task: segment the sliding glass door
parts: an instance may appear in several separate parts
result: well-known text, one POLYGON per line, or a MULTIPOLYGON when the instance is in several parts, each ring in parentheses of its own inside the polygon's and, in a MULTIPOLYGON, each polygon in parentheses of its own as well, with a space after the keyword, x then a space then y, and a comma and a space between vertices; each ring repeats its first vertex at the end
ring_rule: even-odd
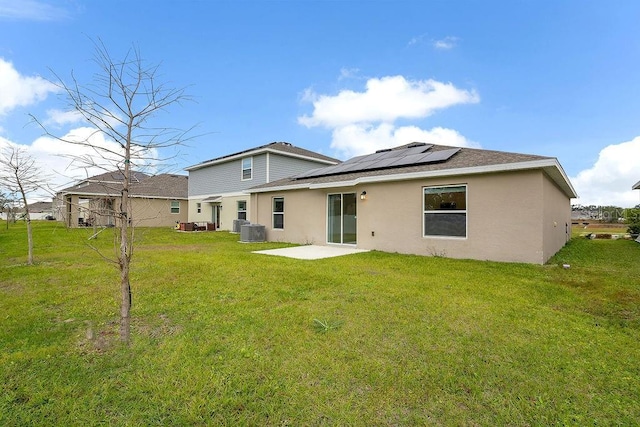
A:
POLYGON ((355 245, 357 241, 356 237, 357 233, 356 208, 356 193, 344 193, 340 194, 328 194, 328 201, 327 238, 328 243, 351 244, 355 245))

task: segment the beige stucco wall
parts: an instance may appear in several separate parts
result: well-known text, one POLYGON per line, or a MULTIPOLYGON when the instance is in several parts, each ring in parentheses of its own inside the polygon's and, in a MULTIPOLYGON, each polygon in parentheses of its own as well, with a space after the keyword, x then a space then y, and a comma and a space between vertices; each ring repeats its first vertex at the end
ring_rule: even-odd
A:
MULTIPOLYGON (((131 203, 133 225, 143 227, 159 227, 166 226, 171 227, 175 226, 176 222, 185 222, 188 217, 188 204, 187 200, 180 200, 180 212, 177 214, 171 214, 171 201, 164 199, 154 199, 132 198, 131 203)), ((70 208, 65 196, 65 206, 60 210, 64 215, 58 218, 70 227, 78 227, 78 217, 88 218, 91 212, 80 212, 80 207, 90 207, 89 201, 83 203, 77 195, 71 195, 71 201, 70 208)), ((108 219, 100 217, 97 222, 97 225, 106 225, 108 219)), ((120 198, 114 198, 113 209, 118 209, 120 202, 120 198)))
POLYGON ((180 204, 180 212, 177 214, 171 213, 171 201, 163 199, 143 199, 135 198, 131 200, 134 225, 142 227, 154 227, 169 226, 173 227, 178 222, 186 222, 188 217, 188 204, 187 200, 179 200, 180 204))
POLYGON ((571 236, 571 207, 564 194, 554 183, 551 179, 544 175, 543 184, 544 199, 543 240, 543 262, 545 262, 559 250, 564 246, 571 236))
MULTIPOLYGON (((223 196, 220 203, 221 207, 220 218, 220 226, 219 230, 231 231, 233 227, 233 221, 237 219, 238 215, 237 202, 243 200, 247 202, 247 219, 249 220, 252 207, 250 194, 245 195, 223 196)), ((188 222, 211 222, 213 205, 208 202, 203 202, 201 198, 193 198, 188 200, 189 208, 188 222), (201 213, 197 214, 197 203, 201 203, 201 213)))
POLYGON ((514 262, 543 263, 564 244, 564 236, 560 242, 557 230, 570 207, 570 199, 557 190, 541 170, 515 172, 368 184, 338 189, 306 190, 253 194, 255 199, 252 222, 265 225, 267 240, 300 243, 326 244, 326 214, 327 194, 338 192, 355 192, 358 196, 363 190, 367 192, 366 200, 357 200, 358 248, 413 254, 514 262), (467 238, 423 237, 423 187, 430 186, 467 184, 467 238), (285 230, 272 230, 271 209, 272 197, 285 196, 285 230), (553 227, 554 220, 559 226, 553 227), (554 229, 547 232, 545 227, 554 229))

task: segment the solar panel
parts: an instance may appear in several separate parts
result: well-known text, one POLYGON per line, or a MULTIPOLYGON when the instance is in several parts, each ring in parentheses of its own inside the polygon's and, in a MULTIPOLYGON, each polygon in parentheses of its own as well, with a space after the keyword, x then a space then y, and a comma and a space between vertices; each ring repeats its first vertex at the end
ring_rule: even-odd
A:
POLYGON ((459 151, 460 147, 432 152, 427 151, 434 146, 426 143, 420 145, 413 145, 406 148, 400 149, 379 151, 372 154, 355 157, 347 161, 337 165, 327 167, 317 168, 295 176, 296 179, 333 175, 362 171, 422 164, 434 163, 447 160, 459 151))
POLYGON ((427 163, 433 163, 442 161, 446 161, 459 151, 460 151, 460 148, 451 148, 453 149, 449 149, 433 152, 426 160, 427 163))

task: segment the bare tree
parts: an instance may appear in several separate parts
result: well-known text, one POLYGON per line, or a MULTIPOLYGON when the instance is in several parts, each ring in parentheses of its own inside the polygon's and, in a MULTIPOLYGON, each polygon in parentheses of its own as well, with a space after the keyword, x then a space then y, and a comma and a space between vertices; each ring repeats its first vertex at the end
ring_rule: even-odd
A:
POLYGON ((28 256, 27 265, 33 265, 33 237, 30 214, 28 207, 27 194, 44 188, 46 184, 46 177, 36 163, 35 159, 28 154, 24 148, 12 145, 4 146, 0 153, 0 180, 9 193, 17 195, 21 198, 25 211, 25 219, 27 227, 28 245, 28 256))
MULTIPOLYGON (((132 296, 130 280, 130 267, 134 249, 134 227, 129 193, 132 180, 132 172, 137 168, 152 165, 157 165, 169 159, 159 156, 160 150, 183 144, 190 129, 184 130, 154 124, 155 115, 189 99, 184 88, 172 88, 158 81, 158 65, 147 65, 135 45, 121 60, 113 58, 102 41, 94 42, 95 49, 94 62, 98 70, 89 84, 81 84, 72 72, 69 84, 56 75, 58 85, 68 102, 68 109, 79 115, 95 129, 94 134, 82 140, 66 137, 57 137, 43 128, 48 135, 62 141, 89 149, 90 154, 73 156, 72 161, 79 167, 101 167, 105 169, 116 169, 122 174, 119 203, 115 210, 116 222, 116 262, 120 273, 121 304, 120 315, 120 339, 126 343, 130 343, 130 312, 132 305, 132 296), (97 143, 93 136, 101 133, 106 140, 115 142, 117 147, 97 143)), ((35 121, 41 124, 34 116, 35 121)))

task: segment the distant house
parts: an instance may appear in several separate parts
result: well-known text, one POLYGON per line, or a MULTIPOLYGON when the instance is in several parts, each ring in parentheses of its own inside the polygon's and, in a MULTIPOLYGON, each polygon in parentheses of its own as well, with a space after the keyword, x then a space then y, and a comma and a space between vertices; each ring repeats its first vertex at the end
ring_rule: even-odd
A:
MULTIPOLYGON (((82 181, 75 185, 58 192, 54 200, 54 215, 57 219, 66 223, 68 227, 89 226, 116 226, 117 215, 121 201, 123 175, 119 170, 98 175, 82 181)), ((132 225, 149 227, 164 226, 173 226, 178 222, 185 222, 188 216, 188 177, 184 175, 162 174, 152 176, 139 172, 131 172, 130 198, 132 211, 132 217, 128 219, 132 225)))
POLYGON ((28 205, 28 210, 30 215, 30 219, 35 220, 39 220, 53 218, 52 202, 48 202, 40 201, 41 202, 36 202, 28 205))
POLYGON ((205 161, 186 168, 189 174, 189 222, 212 222, 219 229, 232 231, 233 221, 238 219, 249 220, 253 207, 246 191, 250 188, 320 167, 339 164, 339 160, 283 142, 275 142, 261 146, 205 161))
POLYGON ((542 264, 566 244, 571 235, 571 199, 578 196, 556 158, 467 148, 459 148, 419 143, 413 143, 352 159, 337 165, 320 168, 249 189, 254 208, 250 216, 251 222, 266 225, 266 240, 327 245, 350 245, 358 248, 400 253, 542 264))

